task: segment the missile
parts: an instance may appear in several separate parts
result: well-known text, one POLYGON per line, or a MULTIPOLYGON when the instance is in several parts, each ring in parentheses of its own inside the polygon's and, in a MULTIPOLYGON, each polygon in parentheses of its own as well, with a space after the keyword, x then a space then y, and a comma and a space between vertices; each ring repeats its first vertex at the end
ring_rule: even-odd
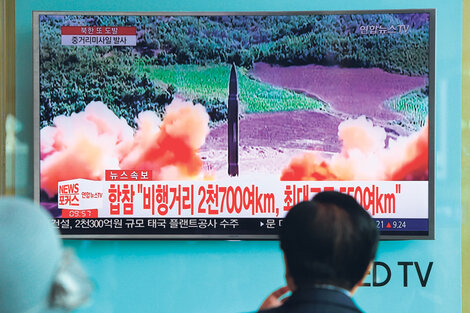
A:
POLYGON ((239 136, 238 125, 239 119, 238 88, 237 75, 236 71, 235 64, 232 65, 229 81, 228 111, 228 176, 238 176, 239 172, 238 161, 238 142, 239 136))

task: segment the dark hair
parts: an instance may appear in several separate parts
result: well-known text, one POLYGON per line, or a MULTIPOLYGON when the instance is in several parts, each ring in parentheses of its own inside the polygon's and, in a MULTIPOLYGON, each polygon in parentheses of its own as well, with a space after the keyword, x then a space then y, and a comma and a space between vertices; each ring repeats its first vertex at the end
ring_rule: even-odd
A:
POLYGON ((378 233, 376 224, 366 211, 358 204, 354 198, 348 195, 332 191, 318 193, 312 200, 299 203, 291 208, 283 222, 280 233, 281 248, 284 252, 289 272, 298 287, 319 284, 330 284, 350 290, 362 279, 369 264, 375 258, 378 242, 378 233))

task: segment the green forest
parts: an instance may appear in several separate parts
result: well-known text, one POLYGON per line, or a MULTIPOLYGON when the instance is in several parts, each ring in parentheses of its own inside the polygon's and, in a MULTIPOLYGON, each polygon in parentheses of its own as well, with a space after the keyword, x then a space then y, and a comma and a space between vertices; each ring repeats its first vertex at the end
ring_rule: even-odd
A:
MULTIPOLYGON (((352 14, 348 15, 231 16, 42 16, 40 20, 40 118, 42 127, 51 125, 55 116, 82 111, 90 101, 103 101, 117 116, 125 118, 130 126, 135 126, 135 118, 141 111, 152 110, 163 116, 166 107, 178 93, 190 101, 204 104, 213 123, 226 119, 226 103, 229 68, 231 64, 237 65, 241 101, 244 113, 302 109, 328 110, 327 104, 307 96, 260 82, 249 75, 249 71, 257 61, 283 66, 313 64, 332 66, 369 68, 378 67, 388 72, 406 75, 427 75, 429 71, 429 21, 421 14, 352 14), (60 28, 67 25, 108 26, 137 26, 137 43, 136 47, 62 46, 60 28), (364 25, 380 25, 387 28, 404 24, 411 25, 406 33, 367 35, 361 34, 360 27, 364 25)), ((413 112, 414 108, 405 108, 398 99, 390 107, 413 112)), ((418 91, 419 96, 410 95, 408 99, 419 99, 426 96, 427 89, 418 91)))

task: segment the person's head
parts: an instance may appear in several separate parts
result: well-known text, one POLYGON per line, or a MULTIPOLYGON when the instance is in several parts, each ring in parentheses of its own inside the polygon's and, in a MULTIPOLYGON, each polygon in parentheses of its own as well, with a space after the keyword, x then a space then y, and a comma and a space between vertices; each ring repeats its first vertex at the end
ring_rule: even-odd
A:
POLYGON ((19 313, 25 313, 69 311, 86 301, 90 293, 90 285, 88 279, 71 251, 64 250, 58 232, 52 225, 52 217, 43 209, 30 200, 7 197, 0 198, 0 312, 19 313))
POLYGON ((378 242, 378 231, 375 223, 369 215, 351 196, 337 192, 320 192, 312 200, 299 203, 291 208, 283 222, 280 233, 280 241, 286 263, 286 273, 288 280, 292 279, 296 287, 327 284, 336 286, 352 291, 362 280, 376 253, 378 242))

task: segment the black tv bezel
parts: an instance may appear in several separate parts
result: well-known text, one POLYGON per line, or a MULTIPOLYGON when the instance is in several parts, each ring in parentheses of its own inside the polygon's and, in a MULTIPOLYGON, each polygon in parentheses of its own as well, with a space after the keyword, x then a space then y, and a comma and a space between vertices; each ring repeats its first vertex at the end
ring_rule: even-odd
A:
MULTIPOLYGON (((39 16, 44 15, 106 15, 143 16, 212 16, 245 15, 251 16, 266 15, 328 15, 351 14, 390 14, 423 13, 429 14, 429 104, 428 112, 429 126, 429 155, 428 164, 429 168, 428 189, 428 231, 426 235, 419 232, 381 232, 380 240, 435 240, 435 234, 435 42, 436 32, 435 27, 436 9, 430 8, 418 9, 376 10, 315 11, 257 11, 243 12, 239 11, 229 12, 121 12, 79 11, 33 11, 33 90, 34 150, 34 200, 39 203, 40 193, 40 106, 39 95, 40 91, 39 80, 39 16)), ((151 239, 157 239, 166 240, 170 239, 183 240, 277 240, 278 236, 273 234, 265 235, 244 235, 240 234, 222 235, 200 234, 177 235, 161 234, 148 235, 126 234, 85 234, 67 235, 61 234, 62 238, 67 239, 130 239, 134 240, 151 239)))

